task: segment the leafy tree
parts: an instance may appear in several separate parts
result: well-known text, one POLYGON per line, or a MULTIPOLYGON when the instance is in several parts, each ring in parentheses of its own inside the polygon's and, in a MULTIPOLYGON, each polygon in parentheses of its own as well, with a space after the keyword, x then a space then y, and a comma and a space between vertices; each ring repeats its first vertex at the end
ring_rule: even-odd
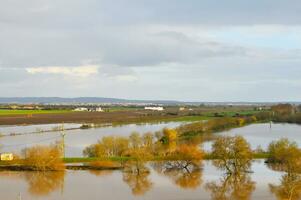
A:
POLYGON ((301 156, 301 151, 298 147, 297 143, 295 142, 290 142, 288 139, 284 138, 277 141, 274 141, 268 145, 268 152, 269 156, 267 160, 267 162, 272 163, 277 163, 282 164, 285 168, 286 171, 291 172, 289 171, 294 171, 301 168, 301 159, 300 161, 301 156))
POLYGON ((24 165, 32 169, 33 170, 38 170, 42 171, 49 170, 64 170, 65 166, 62 160, 62 155, 61 148, 55 145, 45 146, 39 145, 24 149, 23 152, 25 158, 24 161, 24 165))
POLYGON ((135 132, 134 132, 129 136, 129 140, 131 148, 139 148, 143 143, 142 144, 142 139, 139 133, 135 132))
POLYGON ((146 168, 145 167, 145 162, 146 162, 152 159, 153 155, 149 152, 147 148, 143 147, 139 147, 141 148, 131 148, 126 151, 123 155, 123 156, 127 156, 131 158, 130 160, 125 163, 125 165, 129 164, 131 166, 132 172, 134 169, 135 173, 137 173, 144 172, 146 168))
POLYGON ((271 109, 273 112, 279 115, 289 115, 294 113, 294 107, 290 104, 277 104, 279 105, 272 106, 271 109))
POLYGON ((94 157, 102 157, 119 156, 125 151, 129 148, 129 141, 126 137, 108 136, 107 137, 103 137, 98 143, 91 145, 84 149, 83 153, 85 156, 94 157))
POLYGON ((223 136, 216 139, 212 146, 212 155, 215 159, 213 162, 214 165, 219 168, 223 170, 225 170, 230 174, 234 174, 248 171, 251 165, 252 157, 252 151, 249 144, 244 138, 240 136, 236 136, 232 137, 223 136))
POLYGON ((182 144, 178 146, 176 150, 173 154, 172 157, 177 160, 180 160, 185 161, 188 163, 199 163, 203 157, 203 153, 202 152, 197 145, 193 145, 182 144))
POLYGON ((145 133, 142 138, 143 142, 143 145, 146 147, 151 148, 153 146, 154 142, 154 135, 151 133, 145 133))

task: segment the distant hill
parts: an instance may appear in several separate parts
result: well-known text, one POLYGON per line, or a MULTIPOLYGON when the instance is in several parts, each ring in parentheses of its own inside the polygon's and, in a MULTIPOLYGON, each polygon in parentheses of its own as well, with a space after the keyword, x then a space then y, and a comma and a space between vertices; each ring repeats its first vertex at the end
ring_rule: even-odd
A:
POLYGON ((25 104, 81 104, 79 103, 86 104, 90 104, 88 103, 95 104, 109 103, 116 104, 124 104, 128 103, 139 104, 139 103, 144 104, 180 104, 184 102, 175 101, 163 100, 135 100, 121 99, 115 98, 93 97, 79 97, 73 98, 51 97, 0 97, 0 103, 4 104, 8 103, 25 104))
POLYGON ((96 97, 78 97, 74 98, 52 97, 0 97, 0 104, 14 104, 12 103, 19 104, 107 104, 150 104, 173 105, 200 105, 200 104, 212 106, 221 105, 251 105, 255 106, 266 105, 271 105, 281 103, 289 103, 293 104, 300 105, 300 102, 292 102, 287 101, 279 102, 226 102, 189 102, 169 100, 134 100, 114 98, 96 97))

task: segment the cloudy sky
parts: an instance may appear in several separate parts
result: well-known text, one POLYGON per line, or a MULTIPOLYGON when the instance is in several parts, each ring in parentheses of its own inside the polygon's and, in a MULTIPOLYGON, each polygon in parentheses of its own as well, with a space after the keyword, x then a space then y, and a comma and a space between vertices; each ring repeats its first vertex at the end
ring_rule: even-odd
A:
POLYGON ((301 0, 229 0, 225 1, 217 0, 25 0, 1 0, 0 13, 0 96, 5 97, 28 96, 56 96, 67 97, 88 96, 111 97, 135 99, 159 99, 197 101, 296 101, 301 99, 301 0))

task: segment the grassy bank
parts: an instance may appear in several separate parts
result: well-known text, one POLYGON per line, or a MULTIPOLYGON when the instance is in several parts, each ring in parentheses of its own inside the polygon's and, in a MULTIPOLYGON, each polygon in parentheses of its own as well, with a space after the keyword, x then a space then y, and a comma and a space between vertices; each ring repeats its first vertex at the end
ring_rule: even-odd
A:
MULTIPOLYGON (((126 157, 111 157, 104 159, 99 158, 95 157, 69 157, 71 158, 66 158, 64 159, 64 163, 86 163, 98 161, 108 160, 117 162, 121 162, 130 160, 132 158, 126 157)), ((263 152, 261 153, 254 153, 253 155, 253 159, 267 159, 269 155, 268 153, 263 152)), ((208 154, 205 154, 203 159, 206 160, 212 160, 216 159, 209 153, 206 153, 208 154)), ((163 161, 167 159, 163 157, 162 157, 155 157, 148 161, 163 161)))

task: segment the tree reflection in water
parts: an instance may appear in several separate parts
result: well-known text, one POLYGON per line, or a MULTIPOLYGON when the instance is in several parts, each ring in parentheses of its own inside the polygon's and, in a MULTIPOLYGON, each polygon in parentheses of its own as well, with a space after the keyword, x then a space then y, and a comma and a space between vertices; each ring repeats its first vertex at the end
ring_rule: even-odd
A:
POLYGON ((285 174, 281 177, 281 181, 280 185, 275 185, 271 184, 269 185, 270 189, 271 192, 280 200, 296 200, 301 198, 301 178, 300 174, 294 174, 296 173, 288 174, 289 173, 285 174))
POLYGON ((164 162, 157 162, 153 163, 153 166, 155 170, 159 173, 164 175, 168 177, 178 186, 185 189, 194 189, 201 185, 202 181, 201 177, 202 175, 202 170, 201 166, 199 162, 181 161, 166 161, 164 162))
POLYGON ((89 170, 90 174, 92 174, 96 176, 108 176, 112 174, 113 172, 113 170, 89 170))
POLYGON ((226 200, 230 199, 239 200, 247 200, 251 198, 251 194, 255 189, 255 182, 252 181, 249 173, 251 168, 252 158, 252 151, 250 145, 244 138, 240 136, 236 136, 232 137, 224 136, 216 139, 212 146, 212 155, 215 159, 212 164, 219 169, 225 172, 224 176, 218 181, 208 182, 205 187, 207 190, 211 191, 211 195, 212 199, 221 200, 226 200))
POLYGON ((138 166, 136 161, 132 162, 130 161, 126 163, 125 166, 123 173, 123 181, 128 184, 132 191, 132 194, 135 195, 143 195, 152 188, 153 184, 149 179, 150 171, 143 163, 139 162, 138 166))
POLYGON ((62 189, 60 190, 63 191, 64 185, 64 180, 65 172, 63 171, 48 171, 46 172, 28 172, 24 173, 24 177, 27 182, 29 186, 28 190, 30 194, 37 196, 43 196, 47 195, 56 190, 62 189))
MULTIPOLYGON (((269 184, 270 190, 276 197, 277 199, 282 200, 296 200, 301 199, 301 180, 300 167, 299 169, 291 170, 287 170, 289 169, 287 166, 279 164, 268 164, 268 167, 276 171, 285 171, 285 174, 281 176, 280 184, 278 185, 273 184, 269 184)), ((294 165, 297 166, 301 166, 298 164, 294 165)))
POLYGON ((205 187, 207 191, 208 190, 211 191, 211 198, 214 200, 247 200, 251 198, 251 194, 255 189, 255 182, 252 181, 249 174, 245 173, 238 173, 236 174, 226 174, 222 179, 221 177, 220 181, 215 181, 207 183, 205 187))

